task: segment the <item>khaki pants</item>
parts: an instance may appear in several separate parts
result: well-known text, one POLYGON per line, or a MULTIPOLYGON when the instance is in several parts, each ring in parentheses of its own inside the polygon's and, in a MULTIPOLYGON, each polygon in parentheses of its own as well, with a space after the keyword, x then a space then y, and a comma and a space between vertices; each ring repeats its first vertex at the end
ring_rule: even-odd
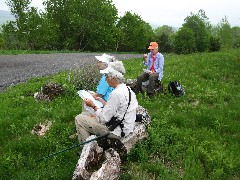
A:
MULTIPOLYGON (((78 139, 80 143, 84 141, 92 134, 94 134, 98 136, 103 135, 109 132, 108 128, 104 125, 99 123, 96 119, 95 117, 91 117, 90 115, 83 113, 81 114, 76 116, 75 119, 76 128, 78 135, 78 139)), ((114 138, 118 139, 121 138, 111 133, 109 133, 111 134, 107 137, 114 138)))

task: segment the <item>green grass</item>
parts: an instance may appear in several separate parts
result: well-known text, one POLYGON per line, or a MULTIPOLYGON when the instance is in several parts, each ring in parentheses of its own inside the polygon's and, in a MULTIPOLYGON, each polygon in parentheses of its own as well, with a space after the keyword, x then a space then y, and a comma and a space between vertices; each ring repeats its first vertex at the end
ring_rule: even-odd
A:
MULTIPOLYGON (((148 110, 152 118, 152 123, 148 130, 150 135, 147 140, 136 145, 129 154, 127 163, 122 168, 121 179, 240 179, 240 113, 239 109, 240 89, 240 49, 212 53, 206 53, 187 55, 179 55, 169 54, 165 55, 164 77, 163 82, 166 88, 170 80, 179 80, 186 92, 185 96, 177 98, 169 94, 160 94, 151 99, 141 94, 137 95, 139 103, 148 110)), ((43 157, 50 153, 58 151, 78 143, 77 139, 70 139, 69 136, 75 133, 74 117, 81 112, 81 101, 72 85, 68 80, 68 73, 64 72, 53 76, 32 79, 26 83, 20 84, 15 87, 10 87, 4 92, 0 94, 0 179, 70 179, 78 159, 76 154, 79 148, 65 152, 47 160, 36 163, 35 160, 43 157), (50 103, 34 101, 33 94, 48 82, 56 82, 62 84, 67 92, 50 103), (48 133, 43 137, 38 137, 30 133, 35 124, 52 120, 53 124, 48 133)), ((142 59, 134 59, 124 62, 127 78, 136 78, 143 70, 142 59)))

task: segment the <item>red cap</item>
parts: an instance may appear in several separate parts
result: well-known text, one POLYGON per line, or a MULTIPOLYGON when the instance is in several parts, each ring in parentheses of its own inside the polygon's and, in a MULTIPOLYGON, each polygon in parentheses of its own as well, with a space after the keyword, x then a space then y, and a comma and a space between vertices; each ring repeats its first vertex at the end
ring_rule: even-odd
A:
POLYGON ((158 48, 158 44, 155 42, 151 42, 149 48, 147 49, 153 49, 158 48))

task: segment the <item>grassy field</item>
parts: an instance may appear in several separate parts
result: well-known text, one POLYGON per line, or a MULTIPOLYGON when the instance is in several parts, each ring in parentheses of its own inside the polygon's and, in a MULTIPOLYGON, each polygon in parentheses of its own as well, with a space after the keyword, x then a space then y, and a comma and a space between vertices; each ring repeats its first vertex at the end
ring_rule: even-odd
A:
MULTIPOLYGON (((152 118, 152 122, 149 128, 149 138, 141 144, 137 144, 128 156, 128 161, 122 168, 121 179, 240 179, 240 112, 239 108, 240 90, 240 49, 211 53, 206 53, 187 55, 165 55, 165 62, 163 82, 165 86, 172 80, 179 80, 186 91, 186 95, 178 98, 168 94, 160 94, 150 99, 141 94, 137 95, 139 103, 148 110, 152 118)), ((77 138, 70 138, 75 132, 74 117, 81 112, 81 99, 77 96, 75 88, 69 80, 69 72, 64 72, 56 75, 42 78, 34 78, 23 84, 8 88, 5 92, 0 93, 0 179, 70 179, 78 159, 77 153, 80 148, 74 149, 56 156, 45 161, 34 162, 50 153, 61 150, 78 143, 77 138), (65 94, 55 99, 51 102, 36 102, 32 95, 48 82, 58 82, 66 89, 65 94), (42 123, 47 121, 52 121, 51 129, 42 138, 30 133, 35 124, 42 123)), ((143 70, 142 59, 133 59, 124 62, 126 70, 126 78, 136 78, 143 70)))

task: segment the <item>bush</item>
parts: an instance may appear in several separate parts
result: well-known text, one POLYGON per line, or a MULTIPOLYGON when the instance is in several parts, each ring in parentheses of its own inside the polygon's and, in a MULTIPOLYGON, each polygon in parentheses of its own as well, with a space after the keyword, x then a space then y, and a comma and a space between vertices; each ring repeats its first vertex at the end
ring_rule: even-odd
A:
POLYGON ((157 43, 158 43, 160 47, 160 51, 162 52, 169 53, 172 51, 172 46, 169 39, 169 35, 168 35, 164 33, 158 37, 157 43))
POLYGON ((98 83, 101 77, 101 73, 100 75, 98 68, 97 69, 96 65, 86 65, 84 67, 73 71, 71 79, 71 81, 74 85, 77 90, 85 89, 90 90, 95 90, 98 83))
POLYGON ((210 52, 219 51, 221 48, 221 43, 219 38, 216 38, 211 36, 210 39, 210 43, 209 50, 210 52))
POLYGON ((188 54, 192 53, 196 51, 196 47, 195 42, 194 33, 191 29, 182 27, 177 33, 175 39, 175 47, 174 49, 175 53, 180 54, 188 54))

